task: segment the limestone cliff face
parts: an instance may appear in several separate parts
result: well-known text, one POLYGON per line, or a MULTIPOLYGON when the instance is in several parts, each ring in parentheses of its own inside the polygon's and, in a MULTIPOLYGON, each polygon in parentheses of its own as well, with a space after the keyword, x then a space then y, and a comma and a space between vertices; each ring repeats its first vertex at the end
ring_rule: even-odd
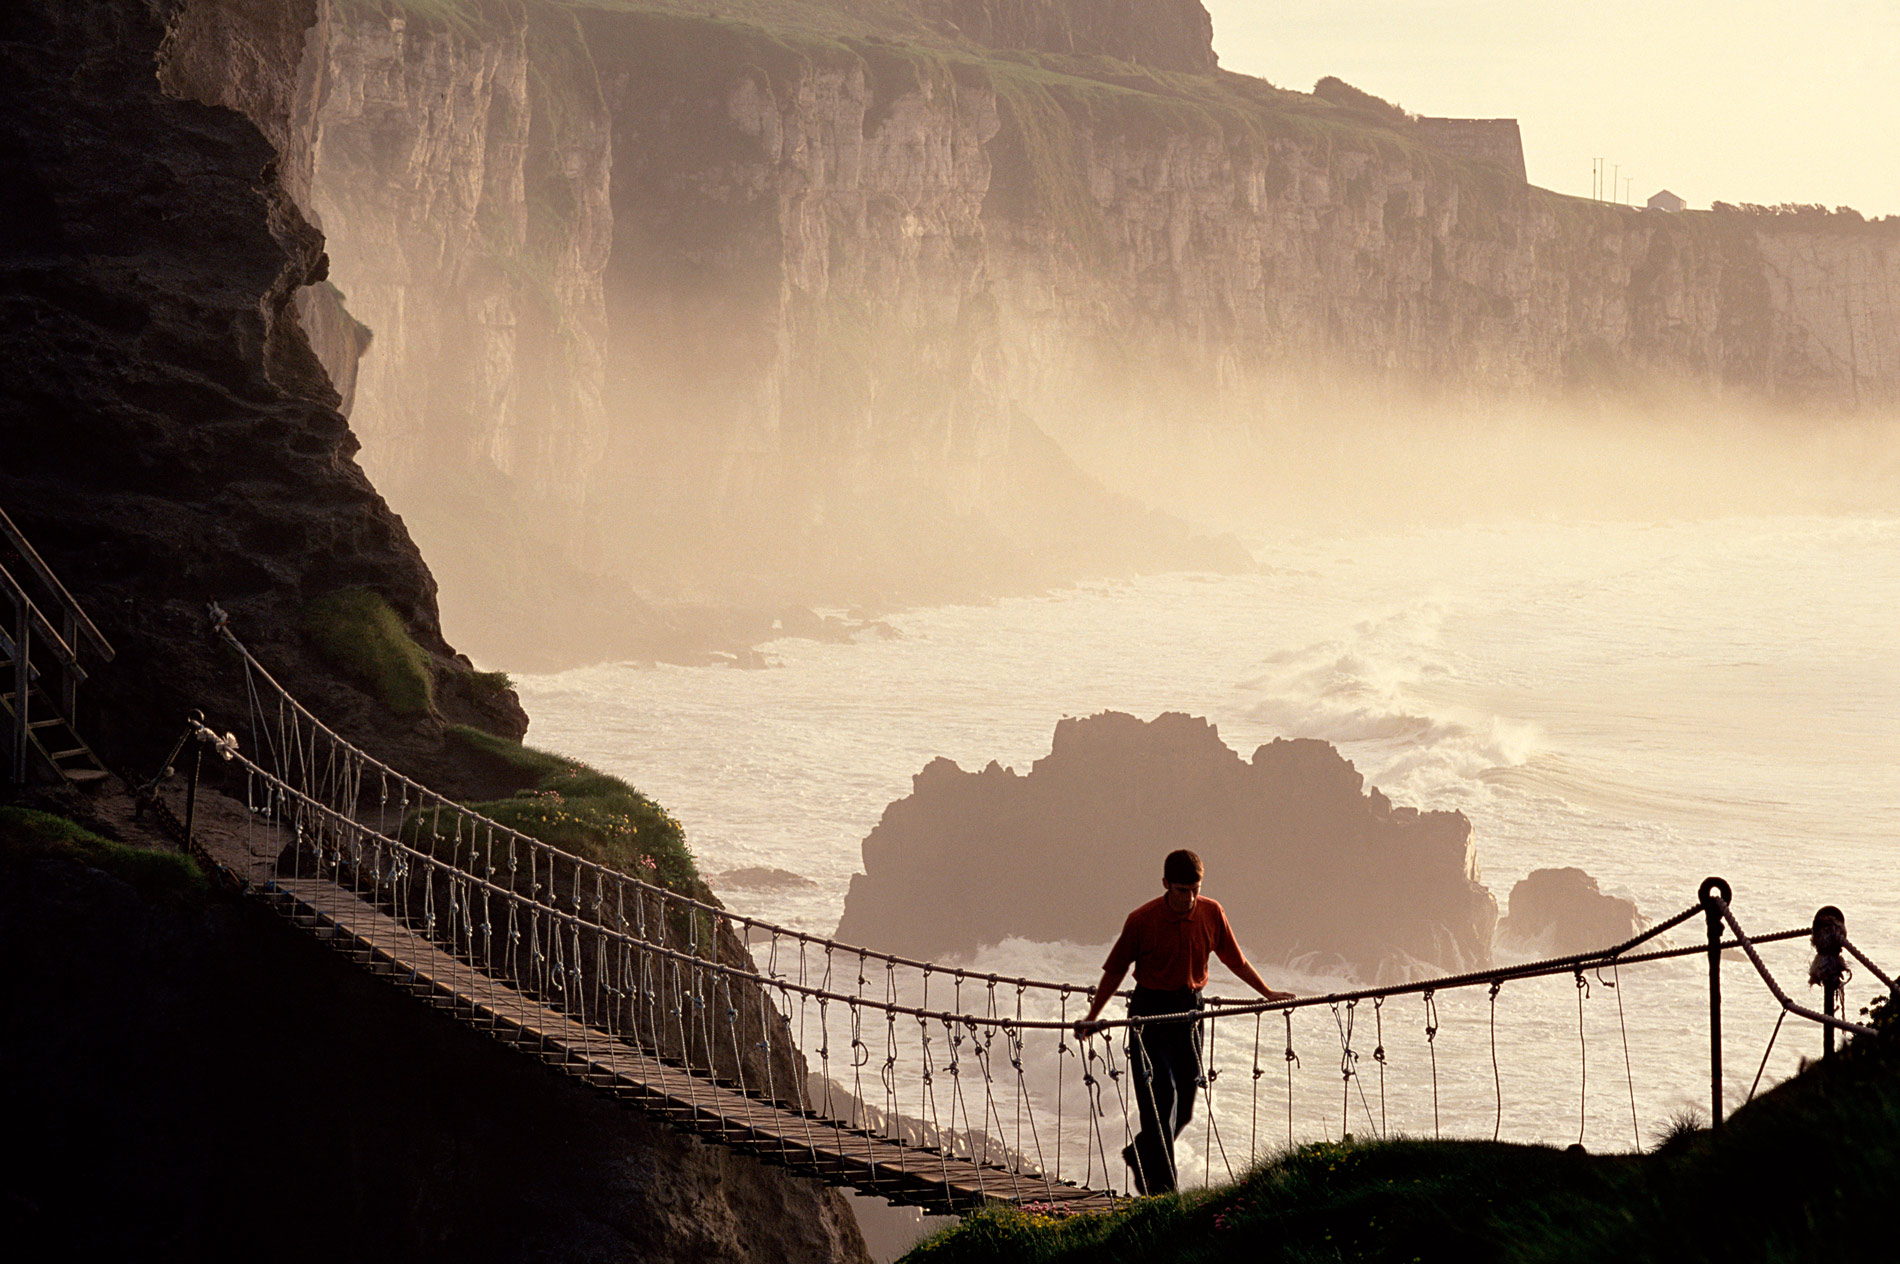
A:
POLYGON ((561 86, 564 114, 534 87, 537 78, 559 73, 560 49, 520 22, 475 35, 397 19, 336 21, 303 72, 315 79, 310 209, 330 245, 334 275, 355 279, 345 301, 377 338, 376 354, 364 358, 353 419, 379 474, 402 486, 433 479, 474 459, 509 477, 524 498, 556 516, 550 534, 567 535, 577 524, 584 477, 604 447, 605 426, 599 393, 604 332, 600 277, 609 244, 607 119, 572 83, 561 86), (449 365, 456 366, 459 390, 437 390, 449 365))
MULTIPOLYGON (((1396 112, 1292 93, 1214 70, 1199 4, 1101 5, 1055 0, 917 0, 909 36, 849 35, 846 10, 814 0, 769 29, 664 2, 608 7, 475 3, 453 24, 404 7, 314 0, 281 130, 307 181, 298 203, 328 236, 334 284, 372 337, 356 375, 352 412, 368 469, 408 516, 486 651, 522 664, 630 653, 656 622, 632 591, 669 599, 891 603, 1033 587, 1081 574, 1244 560, 1097 488, 1064 454, 1069 440, 1219 421, 1271 427, 1288 382, 1318 372, 1472 392, 1625 391, 1642 382, 1824 408, 1900 408, 1900 226, 1842 218, 1656 213, 1596 205, 1542 191, 1427 146, 1396 112)), ((340 381, 355 343, 324 338, 319 344, 340 381)))
POLYGON ((1325 742, 1277 740, 1242 760, 1205 720, 1170 713, 1147 723, 1119 713, 1060 722, 1049 754, 1024 775, 994 765, 968 773, 936 759, 916 776, 913 795, 890 805, 864 843, 864 873, 854 876, 837 933, 842 940, 932 960, 1012 937, 1097 944, 1113 938, 1126 911, 1159 895, 1162 858, 1177 845, 1196 849, 1208 865, 1207 893, 1222 902, 1243 945, 1256 960, 1279 963, 1311 954, 1325 967, 1344 962, 1370 978, 1425 963, 1454 971, 1488 964, 1497 904, 1479 880, 1470 824, 1461 814, 1394 807, 1325 742))

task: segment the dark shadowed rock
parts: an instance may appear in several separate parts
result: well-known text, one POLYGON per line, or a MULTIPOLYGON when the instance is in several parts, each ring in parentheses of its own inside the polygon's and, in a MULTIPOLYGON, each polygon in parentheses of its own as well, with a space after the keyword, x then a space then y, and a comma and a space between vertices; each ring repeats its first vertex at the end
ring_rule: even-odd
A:
POLYGON ((1644 923, 1633 901, 1601 893, 1596 879, 1577 867, 1536 870, 1513 886, 1509 898, 1507 915, 1498 925, 1499 938, 1522 944, 1531 944, 1554 955, 1566 955, 1609 946, 1634 936, 1644 923))
MULTIPOLYGON (((137 0, 32 0, 0 7, 0 110, 9 122, 0 161, 0 353, 9 385, 0 395, 0 501, 119 651, 81 690, 82 724, 90 742, 112 766, 150 773, 194 706, 232 729, 247 715, 244 682, 229 651, 205 635, 207 601, 221 601, 236 628, 285 684, 351 736, 411 769, 454 780, 440 741, 444 720, 519 737, 528 722, 511 692, 468 690, 469 665, 441 636, 434 580, 406 530, 353 460, 358 444, 338 409, 340 400, 300 325, 294 294, 327 276, 323 239, 296 208, 271 141, 244 115, 171 95, 160 82, 161 50, 186 6, 137 0), (432 715, 402 720, 328 666, 300 632, 310 601, 349 587, 379 594, 423 651, 437 690, 432 715)), ((270 67, 232 60, 225 77, 251 82, 270 67)), ((295 6, 284 6, 287 45, 302 46, 295 6)), ((274 70, 288 96, 294 64, 274 70)))
POLYGON ((1011 936, 1098 944, 1113 937, 1129 909, 1159 893, 1161 860, 1173 847, 1192 847, 1208 864, 1205 892, 1223 902, 1247 951, 1269 962, 1315 953, 1340 958, 1363 973, 1413 957, 1455 968, 1488 960, 1496 903, 1479 881, 1469 822, 1462 814, 1395 807, 1326 742, 1278 739, 1243 761, 1205 720, 1171 712, 1148 722, 1111 712, 1058 723, 1051 752, 1026 777, 994 764, 973 774, 940 757, 915 777, 913 795, 890 805, 863 845, 865 872, 853 878, 837 935, 847 941, 922 957, 961 953, 1011 936))
POLYGON ((452 1262, 456 1264, 661 1261, 749 1264, 868 1264, 859 1231, 838 1194, 629 1110, 422 1006, 248 904, 216 898, 190 903, 151 897, 75 860, 20 858, 0 836, 0 953, 37 966, 0 975, 0 997, 13 1013, 35 1013, 40 1035, 0 1048, 0 1074, 17 1087, 8 1111, 9 1140, 34 1158, 10 1183, 0 1222, 15 1258, 452 1262))

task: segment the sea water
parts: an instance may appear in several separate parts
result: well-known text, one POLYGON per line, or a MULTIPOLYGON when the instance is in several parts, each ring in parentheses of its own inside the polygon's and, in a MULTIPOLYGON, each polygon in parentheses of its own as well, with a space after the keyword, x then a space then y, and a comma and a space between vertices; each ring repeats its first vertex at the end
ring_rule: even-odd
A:
MULTIPOLYGON (((734 909, 824 935, 834 927, 866 833, 932 757, 1029 770, 1061 717, 1113 711, 1205 715, 1243 756, 1275 736, 1328 739, 1395 802, 1468 814, 1485 881, 1503 905, 1513 884, 1535 868, 1578 865, 1657 921, 1691 904, 1705 875, 1728 878, 1743 925, 1762 932, 1806 925, 1820 904, 1841 905, 1852 937, 1891 973, 1900 963, 1900 662, 1900 519, 1743 517, 1708 522, 1499 524, 1256 541, 1260 573, 1091 583, 1041 597, 902 613, 848 645, 788 639, 766 646, 766 669, 613 665, 517 679, 536 742, 630 779, 682 819, 703 872, 770 865, 811 879, 809 888, 725 893, 734 909)), ((1419 996, 1262 1022, 1228 1021, 1217 1036, 1215 1102, 1186 1140, 1189 1179, 1215 1179, 1275 1146, 1354 1133, 1492 1137, 1614 1149, 1650 1144, 1675 1116, 1710 1104, 1706 959, 1571 976, 1439 994, 1435 1041, 1419 996), (1358 1075, 1341 1075, 1349 1019, 1358 1075)), ((1791 1018, 1768 1051, 1778 1009, 1744 960, 1725 964, 1725 1105, 1773 1083, 1822 1048, 1813 1025, 1791 1018)), ((1103 909, 1101 943, 987 945, 964 965, 1091 985, 1125 909, 1103 909)), ((1765 961, 1796 1000, 1818 1007, 1804 942, 1767 948, 1765 961)), ((1263 959, 1269 982, 1311 993, 1354 982, 1263 959)), ((994 860, 944 879, 975 887, 1013 881, 994 860)), ((1850 1016, 1875 993, 1864 970, 1848 988, 1850 1016)), ((1669 936, 1676 946, 1699 942, 1700 918, 1669 936)), ((1500 945, 1501 960, 1536 954, 1533 945, 1500 945)), ((1244 991, 1217 973, 1214 991, 1244 991)))

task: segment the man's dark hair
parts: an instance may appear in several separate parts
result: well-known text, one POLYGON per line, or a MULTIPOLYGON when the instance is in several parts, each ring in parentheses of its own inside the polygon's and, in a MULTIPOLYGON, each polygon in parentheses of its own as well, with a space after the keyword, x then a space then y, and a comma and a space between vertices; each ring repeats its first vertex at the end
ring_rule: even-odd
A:
POLYGON ((1164 862, 1163 877, 1166 883, 1192 884, 1201 881, 1204 875, 1204 865, 1197 853, 1186 849, 1178 849, 1168 854, 1164 862))

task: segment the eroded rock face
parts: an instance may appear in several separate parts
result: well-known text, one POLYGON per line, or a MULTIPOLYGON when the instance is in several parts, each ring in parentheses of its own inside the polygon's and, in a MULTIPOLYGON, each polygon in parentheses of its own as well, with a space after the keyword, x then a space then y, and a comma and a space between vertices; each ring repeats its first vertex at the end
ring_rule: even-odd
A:
POLYGON ((206 636, 206 603, 215 600, 288 686, 360 739, 422 771, 440 751, 440 720, 459 720, 519 736, 527 721, 510 693, 480 703, 454 687, 469 671, 439 632, 435 584, 407 532, 352 459, 357 446, 297 317, 294 295, 326 277, 322 242, 282 183, 277 152, 243 116, 168 94, 159 83, 160 47, 178 7, 121 0, 28 1, 0 15, 0 105, 9 120, 0 237, 5 244, 0 344, 10 382, 0 406, 0 500, 119 651, 81 690, 80 730, 112 766, 151 775, 192 707, 235 729, 246 715, 243 677, 229 653, 206 636), (306 601, 351 585, 381 593, 432 660, 443 714, 420 727, 395 723, 383 708, 317 660, 299 633, 306 601))
POLYGON ((1535 870, 1511 888, 1506 915, 1498 924, 1499 939, 1552 955, 1568 955, 1606 947, 1631 938, 1643 928, 1644 922, 1633 901, 1601 893, 1596 879, 1577 867, 1535 870))
POLYGON ((1306 954, 1347 963, 1366 977, 1405 968, 1416 960, 1455 970, 1487 962, 1497 906, 1479 878, 1469 821, 1461 814, 1395 807, 1326 742, 1277 739, 1243 761, 1205 720, 1170 712, 1150 722, 1111 712, 1058 724, 1051 752, 1025 776, 993 764, 974 774, 938 758, 915 777, 912 795, 891 805, 864 843, 864 873, 854 876, 837 934, 843 940, 931 960, 1011 937, 1096 944, 1115 937, 1128 910, 1160 893, 1161 860, 1174 847, 1191 847, 1207 864, 1206 893, 1222 901, 1245 949, 1258 960, 1281 963, 1306 954))

